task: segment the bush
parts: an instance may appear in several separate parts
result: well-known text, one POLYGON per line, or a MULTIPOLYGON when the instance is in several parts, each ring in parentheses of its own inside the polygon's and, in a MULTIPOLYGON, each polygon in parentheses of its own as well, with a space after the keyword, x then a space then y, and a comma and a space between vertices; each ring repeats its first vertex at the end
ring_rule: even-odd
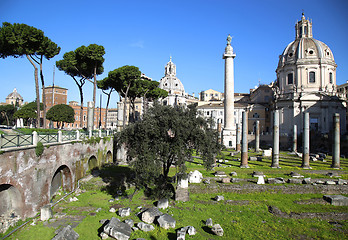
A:
POLYGON ((43 146, 42 142, 38 142, 36 147, 35 150, 36 156, 39 157, 41 156, 44 150, 44 146, 43 146))

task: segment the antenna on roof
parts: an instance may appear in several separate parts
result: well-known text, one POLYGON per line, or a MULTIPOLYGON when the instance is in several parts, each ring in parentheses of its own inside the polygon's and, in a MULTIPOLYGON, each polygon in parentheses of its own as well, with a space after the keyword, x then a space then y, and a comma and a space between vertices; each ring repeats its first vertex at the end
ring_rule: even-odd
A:
POLYGON ((52 108, 54 105, 54 87, 55 73, 55 64, 53 67, 53 77, 52 92, 52 108))
POLYGON ((53 67, 53 87, 54 87, 55 73, 55 64, 53 67))

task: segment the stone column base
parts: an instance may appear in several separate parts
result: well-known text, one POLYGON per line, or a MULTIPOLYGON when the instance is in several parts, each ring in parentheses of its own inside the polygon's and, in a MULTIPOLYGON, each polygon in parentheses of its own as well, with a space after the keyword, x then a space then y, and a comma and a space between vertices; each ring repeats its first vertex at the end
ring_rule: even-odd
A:
POLYGON ((224 129, 222 132, 223 145, 227 148, 231 148, 236 149, 236 131, 234 130, 230 130, 224 129))

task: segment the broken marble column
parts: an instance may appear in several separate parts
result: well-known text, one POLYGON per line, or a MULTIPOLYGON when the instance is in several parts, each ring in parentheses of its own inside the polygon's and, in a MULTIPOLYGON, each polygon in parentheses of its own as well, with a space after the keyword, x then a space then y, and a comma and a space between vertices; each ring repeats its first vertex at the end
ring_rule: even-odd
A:
POLYGON ((41 216, 40 214, 41 221, 45 221, 50 219, 50 217, 51 219, 53 215, 51 207, 51 204, 48 204, 44 206, 41 209, 41 216))
POLYGON ((340 117, 339 113, 335 113, 333 117, 333 128, 334 132, 333 141, 333 145, 332 154, 333 152, 332 159, 332 163, 331 167, 334 168, 340 168, 340 117))
MULTIPOLYGON (((93 105, 94 107, 93 101, 89 101, 88 103, 87 101, 87 129, 88 131, 92 131, 93 129, 94 124, 93 109, 93 105)), ((81 120, 82 122, 82 119, 81 120)))
POLYGON ((310 146, 309 144, 310 134, 309 129, 309 113, 307 112, 304 113, 303 122, 303 145, 302 164, 302 168, 310 169, 309 161, 309 157, 310 149, 309 151, 310 146))
POLYGON ((259 149, 260 143, 260 135, 259 124, 259 120, 256 121, 255 137, 255 151, 258 152, 260 151, 260 147, 259 149))
POLYGON ((159 216, 157 220, 157 221, 160 226, 161 227, 165 229, 174 228, 175 228, 176 222, 176 221, 171 215, 167 214, 162 214, 164 215, 159 216))
POLYGON ((240 128, 240 124, 238 124, 240 123, 236 124, 236 151, 240 151, 241 149, 241 137, 240 128))
POLYGON ((120 220, 114 217, 112 217, 108 223, 104 226, 103 231, 111 237, 117 239, 129 239, 132 232, 131 227, 126 223, 121 222, 120 220))
POLYGON ((293 138, 292 140, 293 146, 292 148, 293 152, 297 152, 297 125, 294 125, 293 128, 293 138))
POLYGON ((241 159, 241 163, 240 167, 243 168, 249 168, 248 163, 248 144, 247 135, 248 131, 247 127, 248 125, 247 110, 243 112, 242 113, 242 148, 241 159))
POLYGON ((280 168, 279 165, 279 110, 275 110, 274 112, 273 119, 273 138, 272 157, 272 162, 271 167, 274 168, 280 168))

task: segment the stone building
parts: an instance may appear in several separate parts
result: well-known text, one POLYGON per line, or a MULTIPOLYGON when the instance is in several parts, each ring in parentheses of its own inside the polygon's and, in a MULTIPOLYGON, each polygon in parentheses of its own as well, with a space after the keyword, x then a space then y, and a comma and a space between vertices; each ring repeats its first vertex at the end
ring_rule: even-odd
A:
POLYGON ((280 110, 280 133, 292 135, 293 124, 298 126, 298 132, 302 132, 303 112, 309 112, 311 129, 323 133, 328 133, 332 127, 333 113, 339 113, 341 117, 341 133, 345 133, 346 129, 345 110, 345 102, 337 95, 336 78, 336 65, 333 54, 329 47, 324 43, 313 38, 312 26, 312 22, 305 18, 303 13, 301 20, 296 23, 295 28, 295 40, 286 46, 283 52, 279 57, 279 62, 276 70, 277 78, 275 89, 275 98, 274 107, 280 110))
POLYGON ((10 104, 15 106, 19 106, 23 105, 23 97, 18 93, 16 88, 14 88, 13 92, 9 94, 6 98, 6 104, 10 104))
POLYGON ((107 121, 106 125, 106 129, 116 130, 117 128, 117 116, 118 112, 117 108, 110 108, 112 109, 108 109, 107 121))
MULTIPOLYGON (((241 95, 244 97, 237 101, 234 102, 233 124, 241 124, 242 120, 242 112, 248 111, 248 133, 253 134, 255 131, 256 122, 258 119, 260 126, 260 134, 268 134, 271 129, 270 116, 271 118, 270 109, 269 105, 273 102, 271 100, 266 103, 257 98, 252 97, 254 92, 249 93, 248 95, 244 94, 235 93, 235 97, 241 95)), ((197 108, 200 115, 206 119, 212 119, 213 123, 213 128, 218 129, 219 133, 224 126, 224 104, 222 101, 218 102, 213 101, 211 102, 202 102, 205 104, 199 104, 197 108)), ((262 92, 262 90, 252 89, 258 92, 258 91, 262 92)))
MULTIPOLYGON (((77 101, 70 101, 69 104, 74 110, 75 114, 74 119, 75 117, 75 122, 73 123, 67 123, 65 124, 65 128, 70 129, 79 129, 81 121, 80 117, 80 113, 81 107, 78 103, 77 101)), ((105 118, 105 114, 106 110, 107 109, 103 108, 96 107, 94 113, 95 111, 94 122, 94 129, 99 129, 99 125, 102 128, 104 128, 106 119, 105 118)), ((87 128, 87 110, 88 110, 86 106, 85 107, 84 105, 83 110, 82 128, 87 128)))
POLYGON ((348 97, 348 79, 347 82, 343 84, 337 86, 337 92, 338 92, 340 97, 341 97, 345 100, 347 101, 348 97))
POLYGON ((254 89, 250 89, 249 99, 244 98, 239 101, 244 102, 246 99, 249 104, 250 112, 248 115, 249 123, 249 128, 251 127, 251 132, 255 132, 256 121, 259 120, 260 124, 260 132, 266 134, 270 132, 272 127, 271 122, 271 113, 273 101, 273 82, 269 85, 263 84, 254 89))
POLYGON ((44 88, 44 90, 46 98, 46 106, 47 110, 53 106, 60 104, 67 104, 67 101, 68 89, 62 87, 56 86, 48 86, 44 88))
POLYGON ((210 90, 201 91, 199 94, 200 98, 198 99, 201 101, 222 101, 224 97, 224 93, 222 93, 212 89, 208 89, 210 90))

